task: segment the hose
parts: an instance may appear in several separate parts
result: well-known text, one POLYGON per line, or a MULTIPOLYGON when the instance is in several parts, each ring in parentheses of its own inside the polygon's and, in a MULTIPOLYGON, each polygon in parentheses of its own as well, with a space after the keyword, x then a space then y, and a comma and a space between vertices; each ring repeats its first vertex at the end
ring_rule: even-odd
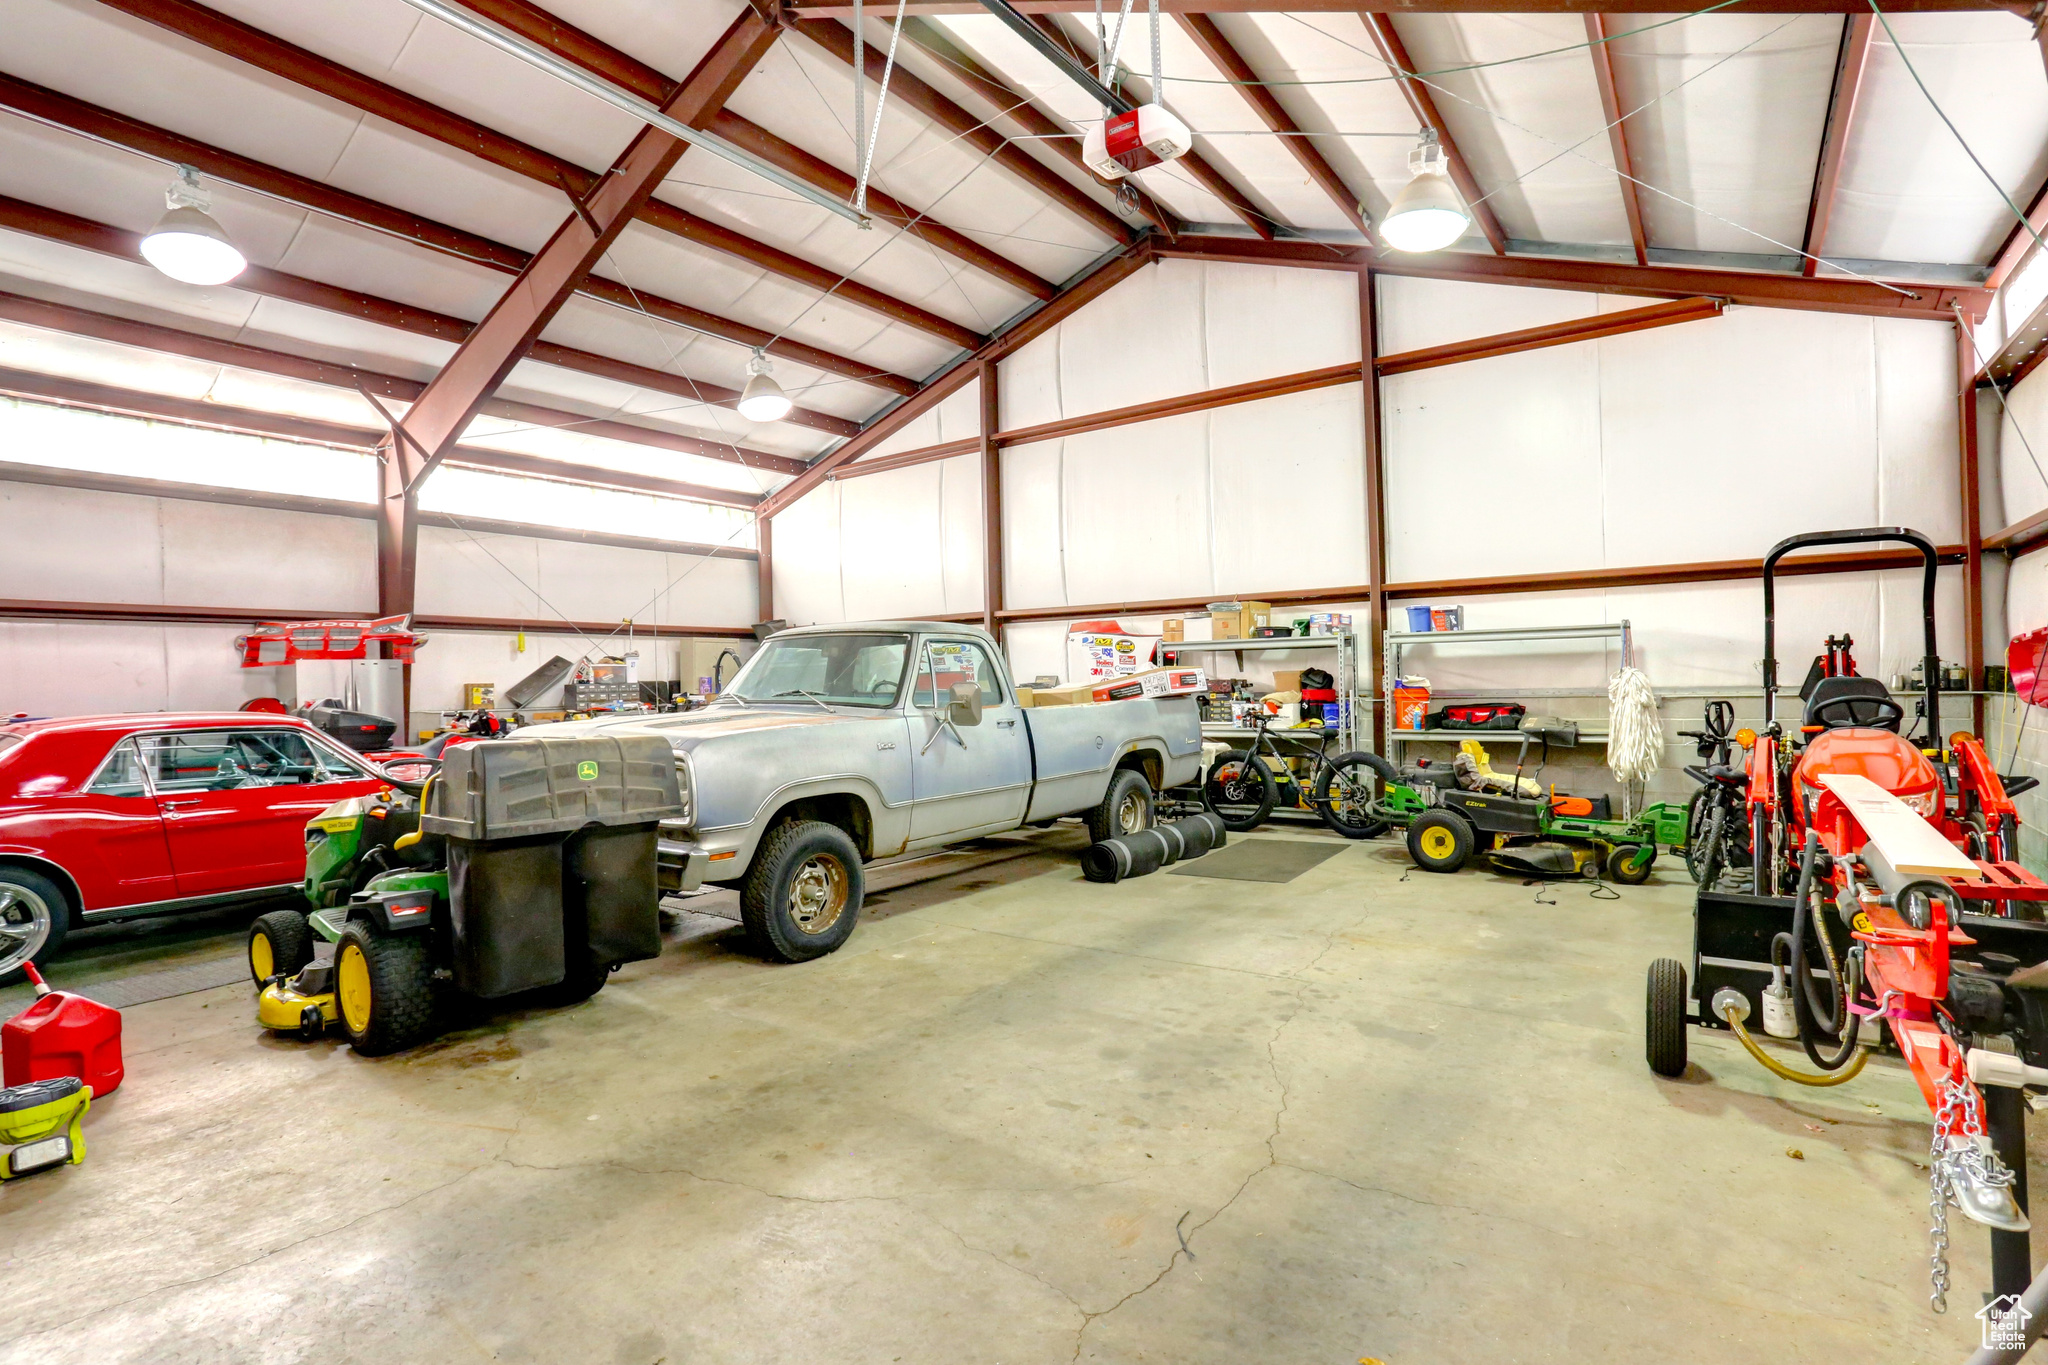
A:
MULTIPOLYGON (((1823 957, 1827 964, 1830 998, 1822 1020, 1823 1010, 1812 994, 1814 988, 1804 960, 1804 941, 1808 926, 1814 873, 1819 847, 1818 833, 1810 830, 1802 853, 1792 933, 1776 935, 1771 946, 1775 964, 1780 944, 1786 948, 1787 967, 1796 981, 1791 991, 1800 1043, 1815 1066, 1826 1072, 1837 1072, 1856 1055, 1860 1017, 1847 1007, 1853 998, 1854 986, 1845 989, 1830 945, 1824 945, 1823 957), (1821 1054, 1820 1041, 1838 1042, 1840 1050, 1830 1057, 1821 1054)), ((1813 925, 1815 933, 1825 939, 1825 923, 1813 925)))
POLYGON ((1860 1073, 1868 1059, 1870 1049, 1856 1049, 1857 1056, 1843 1069, 1819 1076, 1794 1071, 1767 1054, 1755 1041, 1740 1017, 1735 1006, 1731 1005, 1723 1015, 1740 1042, 1755 1060, 1773 1074, 1792 1082, 1813 1087, 1831 1087, 1845 1083, 1860 1073))

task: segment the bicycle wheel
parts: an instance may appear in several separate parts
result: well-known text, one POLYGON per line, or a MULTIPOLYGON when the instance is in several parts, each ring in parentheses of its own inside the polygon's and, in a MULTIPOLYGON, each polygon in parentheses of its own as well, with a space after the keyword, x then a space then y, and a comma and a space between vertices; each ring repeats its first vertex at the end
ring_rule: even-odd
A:
POLYGON ((1378 755, 1359 751, 1339 754, 1319 769, 1310 798, 1317 814, 1329 828, 1349 838, 1373 838, 1385 832, 1389 823, 1371 817, 1382 792, 1381 783, 1397 780, 1392 764, 1378 755))
POLYGON ((1255 828, 1269 816, 1277 798, 1277 786, 1270 771, 1257 755, 1233 750, 1222 753, 1212 765, 1202 788, 1203 804, 1219 817, 1228 831, 1245 832, 1255 828))
POLYGON ((1713 789, 1703 785, 1693 793, 1687 803, 1686 826, 1686 840, 1683 850, 1683 856, 1688 876, 1697 884, 1701 883, 1701 869, 1707 849, 1706 830, 1712 807, 1709 798, 1713 789))

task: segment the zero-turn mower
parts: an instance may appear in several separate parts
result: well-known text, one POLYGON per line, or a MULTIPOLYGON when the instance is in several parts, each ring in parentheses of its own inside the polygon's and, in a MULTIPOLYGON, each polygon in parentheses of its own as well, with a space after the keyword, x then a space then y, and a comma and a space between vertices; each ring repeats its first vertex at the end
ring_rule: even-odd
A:
POLYGON ((2030 1282, 2022 1088, 2048 1085, 2048 928, 2039 919, 2048 886, 2014 861, 2018 819, 2011 798, 2035 779, 2000 777, 1978 735, 1942 732, 1938 680, 1921 696, 1916 736, 1902 704, 1877 679, 1858 675, 1845 638, 1809 676, 1797 719, 1779 716, 1774 577, 1787 553, 1816 546, 1891 541, 1909 544, 1922 556, 1923 676, 1940 680, 1934 610, 1938 552, 1925 535, 1902 527, 1799 534, 1777 544, 1763 561, 1765 726, 1737 736, 1748 750, 1746 811, 1755 877, 1752 895, 1717 892, 1704 884, 1697 898, 1691 964, 1661 958, 1648 971, 1645 1056, 1653 1072, 1675 1078, 1687 1069, 1687 1023, 1733 1034, 1757 1061, 1778 1076, 1806 1085, 1831 1086, 1852 1080, 1887 1035, 1907 1064, 1932 1114, 1933 1307, 1946 1309, 1948 1207, 1992 1228, 1993 1293, 2020 1294, 2030 1282), (1789 1067, 1757 1043, 1746 1023, 1759 1018, 1767 1036, 1800 1044, 1813 1070, 1789 1067))

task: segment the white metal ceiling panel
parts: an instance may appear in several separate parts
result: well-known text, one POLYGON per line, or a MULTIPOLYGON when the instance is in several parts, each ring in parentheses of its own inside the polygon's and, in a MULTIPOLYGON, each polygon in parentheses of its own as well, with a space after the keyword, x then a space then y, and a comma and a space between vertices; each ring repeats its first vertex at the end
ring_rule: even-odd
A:
POLYGON ((0 70, 64 93, 303 174, 322 176, 340 153, 361 116, 356 111, 308 94, 300 87, 175 36, 166 30, 87 0, 7 0, 0 70))
MULTIPOLYGON (((1840 16, 1718 13, 1694 17, 1612 41, 1619 95, 1624 108, 1646 107, 1627 121, 1652 247, 1749 254, 1782 254, 1803 238, 1844 21, 1840 16)), ((1657 21, 1653 16, 1638 16, 1637 28, 1657 21)))
POLYGON ((934 267, 935 249, 885 223, 864 231, 837 215, 763 184, 757 176, 712 155, 695 149, 685 155, 676 172, 657 192, 658 197, 834 272, 848 274, 866 284, 981 332, 1016 313, 1029 299, 1019 291, 978 273, 952 257, 942 257, 934 267))
POLYGON ((441 142, 377 118, 365 116, 323 180, 335 186, 531 252, 539 249, 572 211, 563 192, 461 152, 441 142))
POLYGON ((224 0, 212 7, 370 77, 594 170, 609 166, 639 128, 638 120, 397 0, 353 0, 345 5, 296 3, 292 0, 224 0))
POLYGON ((1881 27, 1873 34, 1858 112, 1846 153, 1824 255, 1859 259, 1988 264, 2018 220, 2000 196, 2000 188, 2024 209, 2048 172, 2048 84, 2042 80, 2042 52, 2025 21, 2007 13, 1892 15, 1887 19, 1903 50, 1894 46, 1881 27), (1997 182, 1987 182, 1913 80, 1914 70, 1997 182))
POLYGON ((748 8, 741 0, 550 0, 541 7, 569 24, 679 81, 686 79, 736 17, 748 8))
POLYGON ((1325 14, 1212 15, 1244 59, 1270 84, 1268 88, 1302 130, 1312 134, 1315 145, 1353 191, 1365 200, 1371 218, 1378 217, 1408 178, 1407 158, 1419 127, 1396 83, 1386 77, 1385 69, 1369 52, 1371 42, 1356 17, 1325 14))
POLYGON ((1425 79, 1481 189, 1509 237, 1553 242, 1628 244, 1630 235, 1591 59, 1582 46, 1588 38, 1580 15, 1429 14, 1404 16, 1396 23, 1410 56, 1422 72, 1444 72, 1425 79), (1575 49, 1523 60, 1511 60, 1559 48, 1575 49))

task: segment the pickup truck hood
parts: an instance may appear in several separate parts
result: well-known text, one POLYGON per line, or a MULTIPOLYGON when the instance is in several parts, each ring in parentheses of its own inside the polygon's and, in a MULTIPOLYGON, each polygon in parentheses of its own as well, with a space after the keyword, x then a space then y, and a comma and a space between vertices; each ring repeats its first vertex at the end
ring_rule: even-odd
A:
POLYGON ((631 714, 557 723, 531 728, 536 733, 587 733, 615 731, 656 734, 669 741, 672 748, 688 750, 707 739, 757 732, 835 726, 876 718, 780 708, 743 709, 732 705, 678 714, 631 714))

